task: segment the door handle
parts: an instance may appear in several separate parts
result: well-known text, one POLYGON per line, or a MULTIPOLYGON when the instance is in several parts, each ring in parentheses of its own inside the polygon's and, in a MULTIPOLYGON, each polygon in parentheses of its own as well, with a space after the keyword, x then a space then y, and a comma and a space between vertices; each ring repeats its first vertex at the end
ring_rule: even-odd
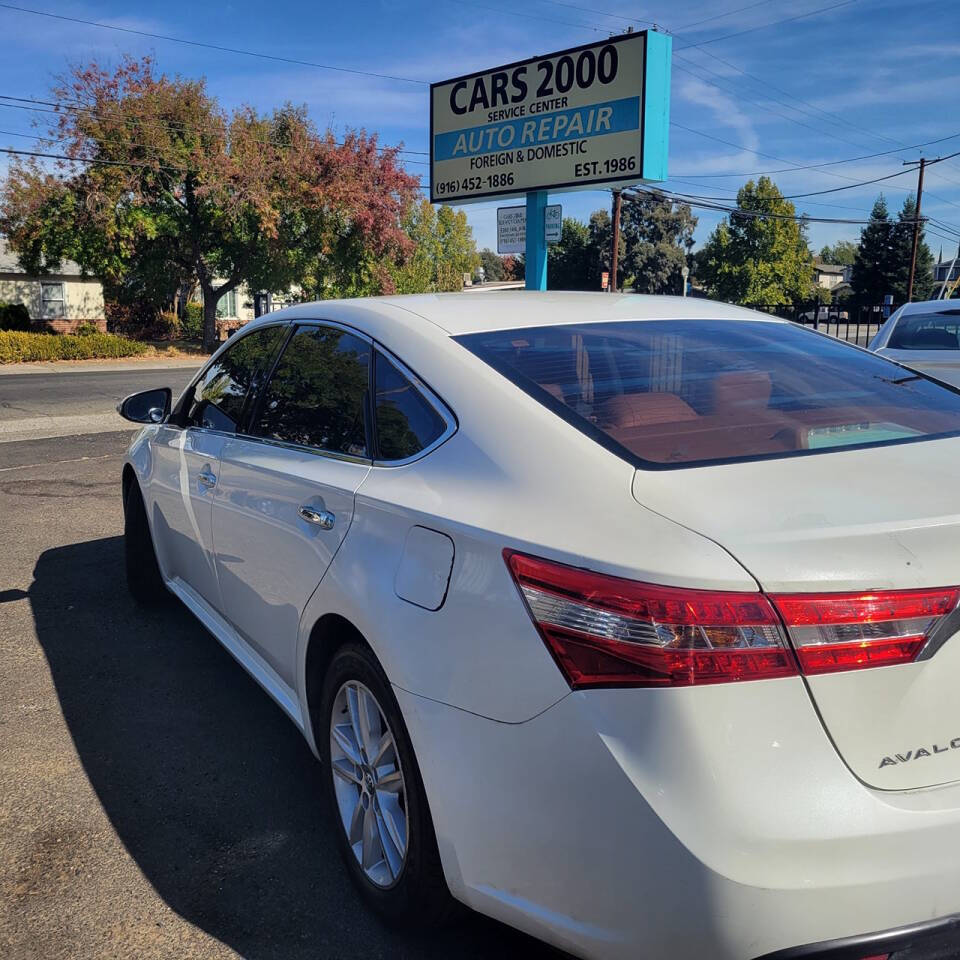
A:
POLYGON ((317 510, 307 505, 301 505, 298 509, 298 513, 301 518, 307 522, 316 525, 325 530, 329 530, 333 528, 335 523, 335 516, 332 512, 325 510, 317 510))
POLYGON ((198 475, 198 481, 200 485, 209 489, 215 486, 217 478, 207 466, 198 475))

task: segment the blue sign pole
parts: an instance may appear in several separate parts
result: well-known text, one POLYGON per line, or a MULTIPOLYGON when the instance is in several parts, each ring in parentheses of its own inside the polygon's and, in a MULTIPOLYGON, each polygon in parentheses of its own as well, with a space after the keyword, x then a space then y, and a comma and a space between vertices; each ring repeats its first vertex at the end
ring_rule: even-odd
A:
POLYGON ((525 289, 530 290, 547 290, 547 249, 545 215, 548 196, 547 190, 527 192, 526 197, 525 258, 525 289))

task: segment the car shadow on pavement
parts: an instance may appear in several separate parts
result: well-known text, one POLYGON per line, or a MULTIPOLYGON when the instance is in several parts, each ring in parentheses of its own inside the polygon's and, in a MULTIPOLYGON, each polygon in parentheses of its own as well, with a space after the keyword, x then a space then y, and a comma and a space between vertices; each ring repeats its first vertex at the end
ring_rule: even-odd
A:
POLYGON ((83 767, 119 838, 157 892, 179 915, 248 958, 405 958, 558 957, 553 951, 497 923, 469 914, 461 924, 430 935, 395 932, 383 926, 357 896, 340 861, 333 833, 335 825, 321 791, 321 770, 296 728, 207 632, 173 599, 156 611, 143 611, 129 599, 124 585, 122 537, 113 537, 51 549, 39 556, 29 594, 39 640, 45 652, 63 713, 83 767))

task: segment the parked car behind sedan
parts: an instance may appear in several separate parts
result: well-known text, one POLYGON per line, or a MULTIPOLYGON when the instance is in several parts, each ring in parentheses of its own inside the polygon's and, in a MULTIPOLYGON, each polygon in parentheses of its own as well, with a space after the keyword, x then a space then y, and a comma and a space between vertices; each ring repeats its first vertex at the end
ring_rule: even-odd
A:
POLYGON ((960 386, 960 302, 952 299, 908 303, 897 309, 883 325, 869 345, 869 349, 905 365, 956 386, 960 386))
POLYGON ((186 605, 291 718, 325 767, 324 788, 342 854, 358 890, 388 919, 442 923, 456 900, 587 959, 744 960, 809 956, 952 956, 960 949, 960 519, 960 393, 861 349, 765 315, 705 300, 593 294, 499 292, 304 304, 252 322, 216 353, 174 405, 167 390, 128 397, 120 409, 142 427, 123 466, 128 584, 142 603, 173 593, 186 605))

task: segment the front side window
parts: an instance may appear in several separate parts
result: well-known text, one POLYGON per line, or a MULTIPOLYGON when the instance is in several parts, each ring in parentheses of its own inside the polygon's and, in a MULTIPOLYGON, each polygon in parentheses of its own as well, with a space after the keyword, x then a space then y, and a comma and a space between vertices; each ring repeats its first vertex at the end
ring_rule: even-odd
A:
POLYGON ((65 317, 65 308, 64 285, 59 282, 41 282, 41 298, 42 318, 47 319, 60 319, 65 317))
POLYGON ((352 456, 366 457, 367 452, 365 407, 369 388, 370 345, 359 338, 339 329, 319 326, 301 328, 289 342, 265 391, 251 433, 268 438, 352 456))
POLYGON ((791 324, 746 320, 678 320, 593 323, 500 331, 463 336, 456 339, 544 404, 626 459, 642 467, 688 466, 802 454, 849 446, 869 446, 960 434, 960 394, 879 356, 791 324))
POLYGON ((265 372, 278 347, 285 328, 278 326, 270 326, 245 335, 210 364, 196 385, 187 412, 187 425, 235 433, 240 423, 249 389, 259 371, 265 372))
POLYGON ((376 356, 375 378, 376 390, 375 411, 378 452, 377 458, 381 460, 403 460, 418 454, 441 436, 446 428, 446 424, 442 417, 401 371, 379 351, 376 356))
POLYGON ((906 350, 960 350, 960 307, 939 312, 904 314, 897 322, 886 346, 891 349, 906 350))

